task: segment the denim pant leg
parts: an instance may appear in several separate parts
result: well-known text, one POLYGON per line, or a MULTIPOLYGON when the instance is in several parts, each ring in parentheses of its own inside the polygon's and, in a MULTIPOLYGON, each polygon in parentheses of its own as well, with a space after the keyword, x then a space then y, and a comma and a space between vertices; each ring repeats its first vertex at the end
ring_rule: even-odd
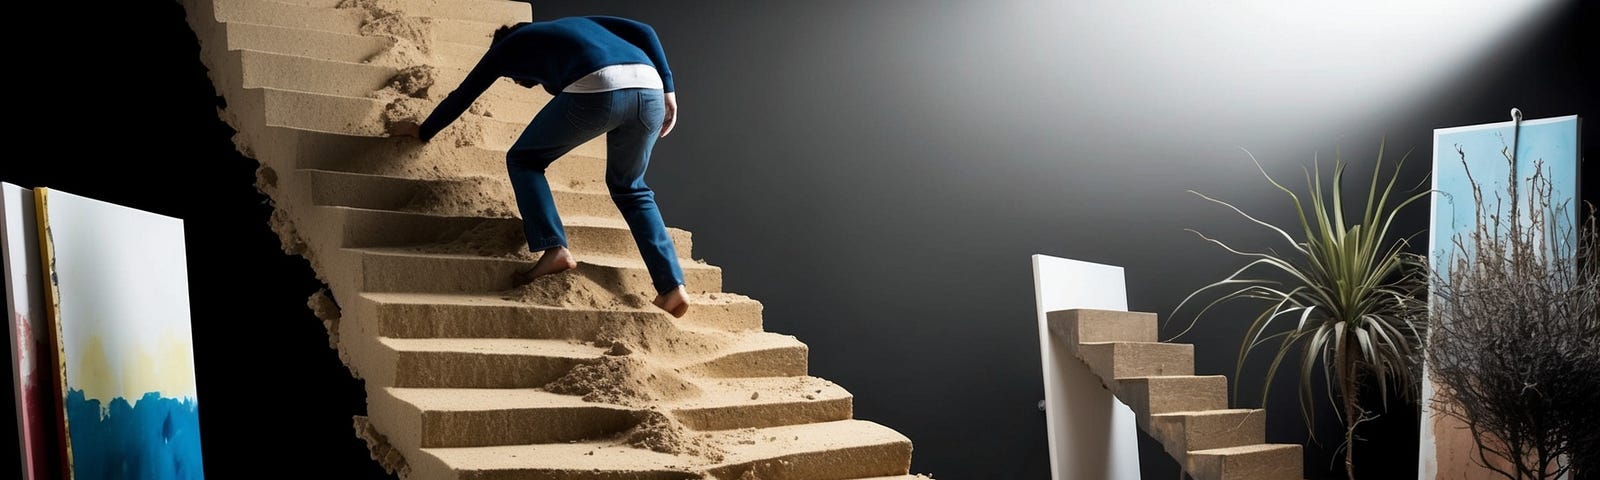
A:
POLYGON ((573 149, 603 133, 610 116, 606 94, 572 94, 562 93, 554 97, 533 119, 507 153, 507 168, 516 198, 530 250, 537 252, 560 246, 567 246, 567 241, 545 172, 550 164, 573 149))
POLYGON ((626 115, 615 129, 608 133, 607 141, 608 153, 606 181, 612 198, 628 224, 658 293, 665 293, 685 283, 674 247, 658 209, 653 192, 644 181, 645 172, 665 114, 663 92, 657 89, 628 89, 617 91, 617 108, 625 108, 626 115))

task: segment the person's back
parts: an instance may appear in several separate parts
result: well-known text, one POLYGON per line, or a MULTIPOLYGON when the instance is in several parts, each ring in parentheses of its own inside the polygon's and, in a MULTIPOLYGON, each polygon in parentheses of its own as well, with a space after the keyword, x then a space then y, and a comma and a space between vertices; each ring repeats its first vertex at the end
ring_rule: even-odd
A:
POLYGON ((494 44, 466 77, 414 131, 397 130, 395 134, 415 134, 426 142, 460 116, 498 77, 508 77, 528 88, 538 84, 555 96, 536 116, 507 153, 507 166, 531 251, 543 252, 535 266, 522 274, 522 282, 576 267, 544 172, 548 165, 579 145, 601 135, 607 135, 607 185, 613 199, 631 231, 658 294, 654 304, 676 317, 686 314, 689 300, 675 250, 651 191, 643 178, 655 141, 670 132, 676 120, 675 88, 663 49, 653 29, 642 23, 622 18, 597 16, 568 18, 506 27, 496 32, 494 44))

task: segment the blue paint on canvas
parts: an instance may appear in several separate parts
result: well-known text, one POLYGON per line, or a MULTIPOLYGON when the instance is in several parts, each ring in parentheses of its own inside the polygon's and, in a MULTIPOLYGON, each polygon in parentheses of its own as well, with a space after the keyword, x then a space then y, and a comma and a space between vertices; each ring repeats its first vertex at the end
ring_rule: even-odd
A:
POLYGON ((1503 155, 1503 149, 1515 144, 1515 168, 1523 198, 1516 199, 1526 206, 1529 179, 1537 169, 1542 169, 1552 188, 1552 199, 1558 208, 1551 217, 1571 235, 1553 242, 1556 246, 1570 248, 1577 233, 1572 227, 1576 218, 1578 187, 1578 137, 1579 121, 1577 117, 1524 121, 1519 129, 1514 129, 1511 122, 1458 129, 1448 129, 1436 132, 1434 159, 1435 187, 1437 191, 1431 237, 1430 257, 1434 267, 1448 274, 1450 256, 1458 252, 1453 242, 1457 235, 1469 235, 1477 226, 1477 206, 1473 194, 1473 181, 1482 187, 1485 204, 1496 205, 1496 193, 1500 195, 1498 215, 1509 216, 1508 180, 1511 166, 1503 155))
POLYGON ((82 390, 71 389, 64 400, 74 464, 75 477, 80 480, 117 479, 201 479, 203 475, 199 435, 197 404, 193 399, 163 398, 159 392, 147 392, 131 406, 125 398, 117 397, 104 407, 98 399, 86 399, 82 390))

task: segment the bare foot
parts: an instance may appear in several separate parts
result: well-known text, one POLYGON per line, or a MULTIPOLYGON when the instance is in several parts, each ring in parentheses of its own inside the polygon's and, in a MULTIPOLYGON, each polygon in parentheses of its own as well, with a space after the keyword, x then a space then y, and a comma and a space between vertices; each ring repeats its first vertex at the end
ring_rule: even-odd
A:
POLYGON ((513 279, 518 285, 530 283, 537 278, 547 275, 566 271, 576 267, 577 263, 567 248, 560 246, 545 250, 534 266, 526 271, 518 272, 513 279))
POLYGON ((674 289, 660 295, 651 303, 660 308, 676 318, 681 318, 686 314, 689 308, 689 297, 684 286, 680 285, 674 289))

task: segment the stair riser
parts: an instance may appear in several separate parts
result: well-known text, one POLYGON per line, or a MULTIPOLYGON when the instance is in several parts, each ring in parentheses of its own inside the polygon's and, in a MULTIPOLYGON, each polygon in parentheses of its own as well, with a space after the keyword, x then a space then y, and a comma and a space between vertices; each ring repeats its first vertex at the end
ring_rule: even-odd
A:
POLYGON ((1152 376, 1193 375, 1193 346, 1185 344, 1118 344, 1102 344, 1080 345, 1078 354, 1090 367, 1092 372, 1099 376, 1108 387, 1112 386, 1116 378, 1152 376))
MULTIPOLYGON (((248 50, 237 50, 229 53, 236 56, 243 72, 238 84, 245 88, 270 88, 326 95, 364 98, 385 87, 400 70, 396 67, 313 57, 248 50)), ((527 123, 552 97, 542 90, 524 88, 506 81, 496 83, 479 97, 478 104, 496 106, 490 110, 497 122, 514 125, 527 123)), ((437 101, 442 99, 464 79, 467 70, 448 67, 436 67, 433 71, 435 85, 427 90, 427 98, 437 101)), ((519 130, 507 133, 514 139, 519 130)))
POLYGON ((1151 420, 1151 436, 1160 441, 1167 452, 1175 458, 1184 458, 1190 451, 1258 444, 1265 442, 1265 412, 1257 410, 1245 413, 1180 417, 1155 416, 1151 420))
POLYGON ((808 375, 808 348, 800 346, 737 353, 694 365, 686 369, 689 373, 714 378, 739 378, 762 377, 803 376, 808 375))
MULTIPOLYGON (((667 321, 657 312, 629 312, 498 306, 419 305, 413 304, 379 305, 369 305, 367 318, 378 318, 377 335, 393 338, 474 338, 573 339, 584 341, 596 340, 601 324, 647 323, 654 321, 667 321)), ((674 321, 720 326, 728 330, 752 330, 761 328, 760 305, 751 303, 695 305, 686 318, 674 321)))
POLYGON ((910 465, 911 446, 908 442, 827 451, 811 454, 792 455, 716 468, 710 472, 717 478, 732 479, 742 478, 743 472, 754 470, 754 477, 763 480, 843 480, 867 477, 901 475, 908 473, 910 465))
POLYGON ((1299 445, 1289 445, 1282 448, 1268 451, 1228 456, 1200 455, 1190 455, 1185 463, 1186 469, 1195 480, 1247 480, 1270 479, 1299 479, 1304 475, 1302 463, 1303 451, 1299 445))
MULTIPOLYGON (((494 207, 495 211, 516 212, 517 206, 510 186, 503 178, 481 179, 476 181, 454 180, 422 180, 313 171, 302 173, 303 177, 311 181, 313 202, 319 205, 446 215, 464 215, 471 212, 461 209, 444 208, 424 211, 418 202, 444 198, 459 192, 477 190, 482 195, 493 195, 503 201, 494 207)), ((552 192, 561 216, 581 216, 618 219, 622 218, 610 196, 604 193, 557 190, 552 192)), ((581 158, 566 159, 564 162, 586 162, 603 163, 600 159, 581 158)))
POLYGON ((475 353, 441 352, 400 352, 397 356, 393 383, 385 386, 412 388, 535 388, 540 387, 564 375, 581 362, 575 358, 475 353))
MULTIPOLYGON (((295 5, 271 1, 235 1, 231 2, 215 2, 215 20, 224 23, 242 23, 321 31, 351 35, 358 35, 368 13, 357 9, 344 9, 295 5)), ((492 33, 500 24, 445 18, 435 18, 430 21, 434 42, 453 42, 486 47, 492 39, 492 33)))
POLYGON ((1124 379, 1117 382, 1116 396, 1128 405, 1135 413, 1140 426, 1148 431, 1150 415, 1184 411, 1222 410, 1228 408, 1226 378, 1218 376, 1202 377, 1153 377, 1149 379, 1124 379))
MULTIPOLYGON (((255 158, 277 170, 280 175, 293 170, 306 169, 423 179, 437 179, 471 176, 506 178, 506 152, 477 147, 456 147, 445 142, 420 144, 414 141, 337 134, 284 127, 248 128, 252 121, 259 126, 264 118, 238 118, 236 123, 246 124, 247 141, 255 158)), ((583 145, 550 165, 545 174, 553 189, 605 194, 604 138, 602 137, 583 145)), ((244 91, 243 101, 258 103, 267 101, 266 97, 279 95, 278 90, 257 90, 244 91)))
POLYGON ((1155 315, 1146 313, 1093 310, 1068 310, 1047 313, 1047 318, 1052 330, 1063 336, 1063 340, 1072 348, 1083 342, 1157 342, 1157 320, 1155 315))
MULTIPOLYGON (((366 255, 363 259, 363 291, 378 292, 459 293, 487 293, 507 291, 513 287, 512 279, 515 274, 532 266, 534 262, 483 258, 448 258, 390 255, 366 255)), ((619 290, 654 297, 655 289, 646 270, 642 267, 614 268, 579 263, 580 273, 608 279, 607 285, 616 285, 619 290)), ((683 270, 689 293, 704 293, 720 291, 722 281, 720 268, 687 268, 683 270)))

